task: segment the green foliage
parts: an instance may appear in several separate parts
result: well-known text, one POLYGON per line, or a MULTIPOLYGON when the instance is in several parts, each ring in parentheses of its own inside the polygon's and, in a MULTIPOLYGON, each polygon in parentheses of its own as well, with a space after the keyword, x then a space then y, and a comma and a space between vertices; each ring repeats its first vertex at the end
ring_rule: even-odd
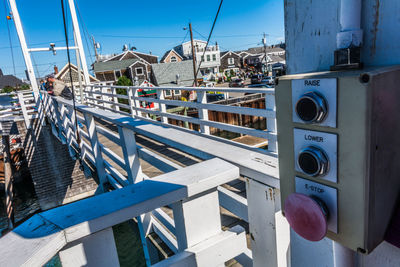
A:
POLYGON ((25 84, 21 86, 20 89, 22 90, 26 90, 30 89, 30 86, 27 84, 25 84))
POLYGON ((231 77, 236 76, 236 74, 234 70, 232 68, 230 71, 230 75, 231 77))
POLYGON ((130 79, 125 76, 120 76, 122 77, 119 77, 117 82, 116 85, 123 86, 132 86, 132 81, 130 79))
POLYGON ((14 88, 10 86, 5 86, 1 91, 1 93, 10 93, 14 91, 14 88))

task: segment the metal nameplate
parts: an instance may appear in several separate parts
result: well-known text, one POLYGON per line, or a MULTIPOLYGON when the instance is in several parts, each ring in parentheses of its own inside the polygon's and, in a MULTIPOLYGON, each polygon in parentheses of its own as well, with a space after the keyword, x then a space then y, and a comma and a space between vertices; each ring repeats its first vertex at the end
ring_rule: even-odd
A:
POLYGON ((327 207, 329 212, 328 217, 328 228, 331 232, 338 233, 338 212, 337 193, 337 189, 315 182, 305 179, 299 177, 295 177, 295 192, 310 196, 316 196, 324 202, 327 207))

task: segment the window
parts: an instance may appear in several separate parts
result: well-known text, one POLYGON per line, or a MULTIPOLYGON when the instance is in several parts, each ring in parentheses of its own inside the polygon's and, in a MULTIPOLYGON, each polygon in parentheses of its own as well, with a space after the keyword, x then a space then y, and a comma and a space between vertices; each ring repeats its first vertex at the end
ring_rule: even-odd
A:
POLYGON ((201 61, 205 62, 204 61, 204 56, 201 56, 201 61))
POLYGON ((181 91, 179 90, 174 90, 174 95, 180 95, 181 93, 181 91))
POLYGON ((121 77, 121 72, 122 71, 119 70, 115 71, 115 72, 117 79, 120 77, 121 77))
POLYGON ((207 61, 210 61, 211 59, 210 55, 207 55, 207 61))
POLYGON ((171 90, 165 90, 165 96, 171 96, 172 94, 171 95, 171 90))
POLYGON ((216 54, 214 54, 212 55, 213 61, 216 61, 216 54))
POLYGON ((136 75, 143 75, 144 74, 143 67, 137 67, 139 68, 135 68, 136 75))
POLYGON ((234 64, 234 58, 228 58, 228 64, 230 65, 234 64))
POLYGON ((170 60, 170 62, 177 62, 177 58, 174 56, 172 56, 170 60))

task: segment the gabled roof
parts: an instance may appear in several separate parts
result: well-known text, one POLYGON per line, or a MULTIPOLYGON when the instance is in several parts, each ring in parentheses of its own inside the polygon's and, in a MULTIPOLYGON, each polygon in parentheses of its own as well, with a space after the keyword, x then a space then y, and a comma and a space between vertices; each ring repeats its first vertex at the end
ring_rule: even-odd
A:
POLYGON ((20 86, 25 84, 23 81, 18 78, 12 75, 4 75, 0 76, 0 89, 2 89, 7 86, 15 87, 16 85, 20 86))
POLYGON ((172 49, 170 50, 169 50, 166 52, 165 53, 160 61, 162 63, 164 63, 164 60, 168 57, 170 53, 173 53, 183 60, 183 57, 177 52, 173 49, 172 49))
POLYGON ((155 62, 159 61, 158 60, 158 56, 144 53, 139 52, 135 51, 127 50, 127 51, 112 57, 104 61, 104 62, 113 61, 119 61, 127 59, 132 59, 132 56, 136 57, 136 58, 141 60, 145 63, 148 64, 152 64, 149 62, 149 58, 154 58, 155 62), (146 59, 147 57, 147 61, 146 59))
POLYGON ((220 53, 220 58, 224 57, 226 55, 234 54, 235 55, 239 57, 240 57, 240 55, 232 51, 225 51, 220 53))
MULTIPOLYGON (((165 63, 155 64, 151 64, 155 80, 158 86, 192 86, 194 80, 193 61, 180 61, 182 62, 165 63), (176 75, 179 74, 180 85, 176 85, 176 75)), ((197 78, 201 78, 201 74, 199 73, 197 78)))
MULTIPOLYGON (((66 64, 55 76, 56 79, 61 80, 66 83, 70 83, 69 70, 68 64, 66 64)), ((73 72, 72 79, 73 77, 73 82, 79 82, 79 79, 77 74, 78 72, 78 67, 71 63, 71 68, 73 72)), ((99 80, 89 74, 90 83, 91 82, 99 82, 99 80)), ((83 72, 81 69, 81 74, 83 77, 83 72)))
POLYGON ((285 58, 281 56, 271 55, 268 57, 270 58, 272 62, 276 62, 285 61, 285 58))
POLYGON ((99 62, 94 63, 93 67, 95 72, 99 72, 108 71, 118 70, 125 69, 139 61, 141 60, 135 58, 133 59, 119 60, 115 60, 99 62))

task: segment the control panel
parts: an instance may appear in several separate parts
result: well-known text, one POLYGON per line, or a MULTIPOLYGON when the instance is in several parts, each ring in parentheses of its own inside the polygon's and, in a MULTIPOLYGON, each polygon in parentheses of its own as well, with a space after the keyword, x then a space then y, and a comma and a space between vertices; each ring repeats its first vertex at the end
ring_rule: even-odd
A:
POLYGON ((331 72, 291 75, 281 77, 275 91, 276 102, 279 155, 280 186, 282 205, 282 211, 294 231, 307 240, 316 241, 328 237, 351 249, 365 253, 369 253, 382 241, 396 203, 400 189, 400 152, 400 107, 400 67, 392 67, 358 71, 331 72))

